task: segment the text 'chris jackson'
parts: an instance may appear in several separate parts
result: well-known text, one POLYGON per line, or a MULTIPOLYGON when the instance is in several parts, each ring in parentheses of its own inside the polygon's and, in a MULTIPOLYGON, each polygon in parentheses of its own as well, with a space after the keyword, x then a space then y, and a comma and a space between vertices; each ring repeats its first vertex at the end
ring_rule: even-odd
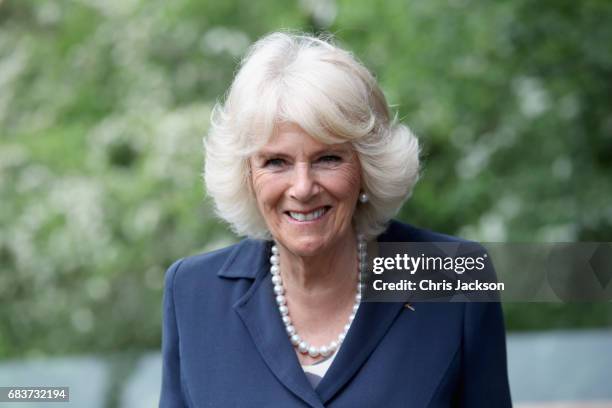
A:
POLYGON ((417 282, 406 280, 402 280, 398 282, 385 282, 381 280, 374 280, 372 286, 374 290, 379 291, 454 291, 504 291, 504 283, 500 282, 481 282, 477 280, 464 282, 458 279, 455 283, 444 280, 436 282, 429 280, 421 280, 417 282))

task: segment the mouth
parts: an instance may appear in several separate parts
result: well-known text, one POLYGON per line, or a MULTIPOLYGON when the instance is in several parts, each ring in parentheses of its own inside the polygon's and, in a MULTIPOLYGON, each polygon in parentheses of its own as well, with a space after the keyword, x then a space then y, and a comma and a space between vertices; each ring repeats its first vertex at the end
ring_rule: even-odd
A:
POLYGON ((323 206, 308 212, 286 211, 285 213, 292 221, 304 223, 305 222, 310 222, 317 221, 325 216, 332 207, 330 206, 323 206))

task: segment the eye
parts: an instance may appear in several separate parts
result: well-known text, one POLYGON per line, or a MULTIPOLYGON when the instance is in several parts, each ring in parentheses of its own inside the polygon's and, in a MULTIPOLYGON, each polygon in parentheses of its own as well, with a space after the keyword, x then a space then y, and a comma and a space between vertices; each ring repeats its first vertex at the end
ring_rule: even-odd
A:
POLYGON ((319 158, 318 161, 322 163, 327 163, 331 164, 338 163, 342 161, 341 157, 340 157, 336 155, 326 155, 319 158))
POLYGON ((280 167, 284 165, 286 163, 285 160, 278 158, 273 158, 266 160, 264 163, 264 167, 280 167))

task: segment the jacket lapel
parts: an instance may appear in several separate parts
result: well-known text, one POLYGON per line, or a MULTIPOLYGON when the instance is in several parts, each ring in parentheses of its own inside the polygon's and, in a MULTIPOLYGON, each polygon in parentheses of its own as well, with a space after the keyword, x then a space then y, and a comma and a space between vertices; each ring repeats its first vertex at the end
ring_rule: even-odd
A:
MULTIPOLYGON (((267 256, 270 252, 268 244, 264 242, 264 245, 259 245, 256 251, 245 251, 248 256, 240 256, 233 263, 231 270, 256 270, 255 281, 251 287, 234 306, 234 308, 246 326, 258 351, 267 365, 280 382, 294 394, 312 407, 323 408, 320 399, 308 381, 301 367, 294 350, 288 338, 274 299, 272 284, 268 274, 269 260, 267 256)), ((227 272, 223 275, 228 276, 227 272)))
POLYGON ((373 352, 403 308, 403 303, 373 303, 363 302, 360 307, 343 344, 327 373, 319 384, 316 390, 325 405, 355 374, 373 352))
MULTIPOLYGON (((404 303, 396 302, 371 302, 363 301, 360 307, 342 346, 328 371, 316 389, 324 405, 351 379, 365 362, 381 341, 399 314, 403 309, 404 303)), ((377 242, 393 242, 402 238, 393 233, 398 224, 391 220, 388 230, 377 238, 377 242)))

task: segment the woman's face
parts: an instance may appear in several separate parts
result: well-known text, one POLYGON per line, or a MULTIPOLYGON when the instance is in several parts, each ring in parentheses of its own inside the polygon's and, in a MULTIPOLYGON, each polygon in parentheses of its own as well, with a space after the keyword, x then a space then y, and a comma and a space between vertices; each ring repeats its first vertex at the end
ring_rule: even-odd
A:
POLYGON ((310 256, 331 250, 343 239, 347 239, 352 235, 351 223, 357 202, 361 184, 359 163, 356 155, 349 143, 327 145, 314 139, 298 126, 293 124, 282 124, 266 145, 250 158, 251 180, 258 207, 273 237, 284 247, 294 254, 300 256, 310 256))

